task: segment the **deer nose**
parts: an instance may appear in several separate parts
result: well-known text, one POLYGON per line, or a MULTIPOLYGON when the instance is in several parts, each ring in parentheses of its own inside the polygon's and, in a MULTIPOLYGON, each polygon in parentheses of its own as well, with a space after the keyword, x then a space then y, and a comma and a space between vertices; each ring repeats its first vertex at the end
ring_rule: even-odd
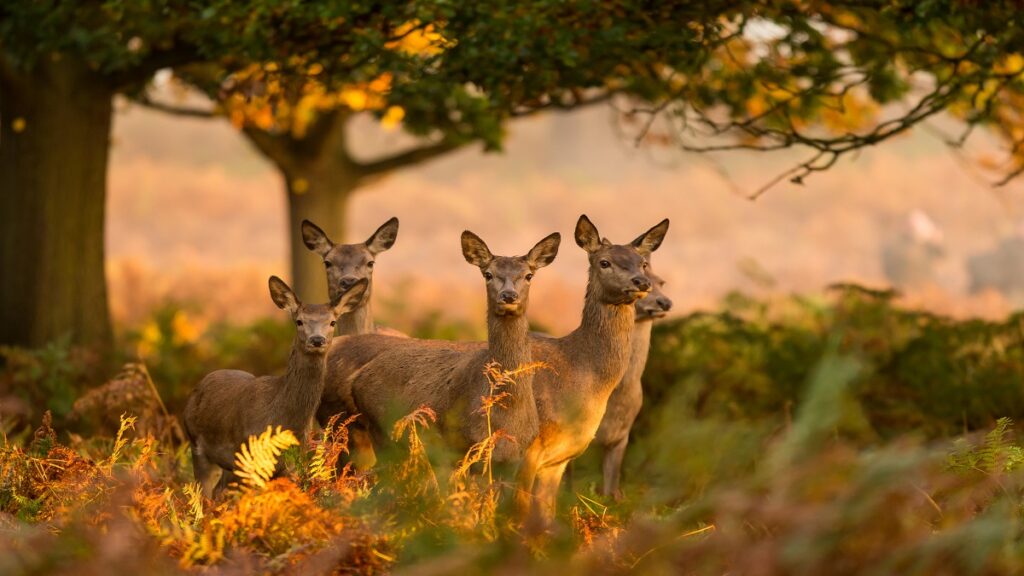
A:
POLYGON ((314 347, 319 348, 324 346, 327 342, 326 337, 317 335, 319 336, 314 336, 309 339, 309 343, 314 347))
POLYGON ((518 299, 518 294, 513 291, 502 291, 499 295, 499 300, 503 303, 507 304, 511 304, 515 303, 518 299))
POLYGON ((633 284, 639 291, 649 291, 651 287, 649 279, 644 276, 636 276, 631 279, 633 284))
POLYGON ((358 282, 358 278, 351 276, 345 276, 340 279, 339 283, 342 288, 346 290, 351 287, 358 282))
POLYGON ((661 309, 665 311, 669 311, 672 307, 673 303, 669 298, 663 296, 656 299, 657 304, 661 307, 661 309))

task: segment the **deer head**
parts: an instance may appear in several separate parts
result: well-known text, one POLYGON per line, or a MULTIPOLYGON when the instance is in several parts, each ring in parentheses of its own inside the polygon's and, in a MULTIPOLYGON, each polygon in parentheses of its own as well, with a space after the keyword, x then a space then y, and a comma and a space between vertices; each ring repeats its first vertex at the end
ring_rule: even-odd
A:
POLYGON ((664 294, 663 290, 665 282, 662 278, 651 271, 649 266, 647 275, 651 282, 651 290, 648 295, 642 298, 635 303, 636 317, 636 321, 651 320, 664 317, 673 305, 672 301, 664 294))
POLYGON ((524 256, 505 257, 492 254, 483 240, 470 231, 463 231, 461 239, 463 254, 467 262, 479 267, 486 283, 489 309, 497 316, 516 316, 524 314, 528 302, 530 282, 538 269, 548 265, 555 259, 560 243, 560 234, 554 233, 541 240, 524 256))
MULTIPOLYGON (((363 279, 372 284, 372 274, 376 256, 392 247, 397 238, 399 223, 398 219, 393 217, 378 228, 365 242, 353 244, 336 244, 330 240, 323 230, 308 220, 303 221, 301 228, 304 244, 312 251, 322 257, 326 268, 328 284, 328 293, 331 301, 338 299, 347 290, 363 279)), ((365 290, 364 297, 369 294, 369 290, 365 290)))
POLYGON ((596 227, 586 215, 581 215, 576 227, 575 236, 577 244, 587 252, 590 265, 589 283, 588 291, 592 289, 601 302, 607 304, 632 304, 648 295, 651 289, 651 281, 647 275, 649 255, 660 246, 670 222, 666 219, 639 236, 629 244, 616 245, 601 237, 596 227))
POLYGON ((368 280, 364 278, 359 280, 342 293, 340 297, 328 304, 302 304, 290 287, 278 277, 272 276, 269 280, 270 297, 278 307, 288 312, 295 323, 297 331, 296 339, 306 353, 322 354, 326 352, 334 333, 334 328, 338 317, 354 308, 363 297, 368 285, 368 280))

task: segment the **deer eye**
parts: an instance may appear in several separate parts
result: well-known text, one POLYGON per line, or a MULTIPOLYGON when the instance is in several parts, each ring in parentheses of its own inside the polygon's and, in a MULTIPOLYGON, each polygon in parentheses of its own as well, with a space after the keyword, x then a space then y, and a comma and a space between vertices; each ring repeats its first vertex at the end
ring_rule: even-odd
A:
POLYGON ((489 281, 493 279, 493 275, 489 272, 484 272, 483 275, 485 279, 489 281))
POLYGON ((648 262, 644 261, 642 264, 642 268, 645 269, 647 269, 649 266, 648 262))
POLYGON ((333 321, 330 322, 330 326, 333 327, 336 325, 336 321, 331 320, 333 321))
POLYGON ((533 274, 531 273, 527 273, 525 277, 527 281, 528 281, 532 280, 533 276, 533 274))
POLYGON ((303 321, 301 320, 296 320, 296 325, 299 326, 303 326, 303 321))
POLYGON ((367 263, 367 267, 372 269, 373 268, 375 263, 374 261, 371 261, 367 263))
POLYGON ((325 261, 324 264, 326 268, 330 268, 332 267, 332 263, 329 261, 325 261))
POLYGON ((600 260, 599 264, 601 268, 608 268, 612 265, 611 264, 608 260, 600 260))

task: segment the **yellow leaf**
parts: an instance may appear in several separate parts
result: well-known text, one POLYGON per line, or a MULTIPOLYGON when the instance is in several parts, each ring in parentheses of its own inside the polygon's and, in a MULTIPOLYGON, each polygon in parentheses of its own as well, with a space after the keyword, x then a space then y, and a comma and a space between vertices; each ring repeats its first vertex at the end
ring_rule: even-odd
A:
POLYGON ((381 119, 381 126, 388 130, 393 130, 400 124, 405 115, 405 112, 403 108, 399 106, 390 106, 381 119))

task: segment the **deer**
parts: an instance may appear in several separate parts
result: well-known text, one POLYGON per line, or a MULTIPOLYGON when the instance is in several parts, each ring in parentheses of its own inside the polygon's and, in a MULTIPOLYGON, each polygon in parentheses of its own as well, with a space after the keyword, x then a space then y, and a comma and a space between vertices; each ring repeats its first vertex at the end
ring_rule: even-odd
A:
POLYGON ((363 278, 350 285, 329 304, 303 304, 285 282, 273 275, 268 281, 271 298, 277 307, 289 313, 296 327, 296 331, 285 373, 277 376, 257 376, 241 370, 217 370, 206 375, 189 395, 183 415, 183 426, 191 448, 194 475, 208 497, 215 497, 237 479, 234 469, 235 453, 250 436, 261 434, 269 426, 280 426, 304 440, 323 392, 327 353, 339 318, 357 307, 368 289, 369 279, 363 278), (222 471, 219 481, 214 485, 217 471, 222 471))
MULTIPOLYGON (((561 239, 560 234, 552 233, 541 240, 523 256, 495 256, 476 234, 465 230, 460 238, 464 258, 481 271, 487 293, 487 343, 475 343, 403 338, 374 334, 347 337, 343 346, 335 346, 329 355, 327 383, 318 418, 323 418, 342 410, 363 415, 378 442, 390 428, 392 417, 425 405, 442 415, 441 427, 460 449, 484 440, 494 430, 501 430, 513 438, 528 441, 537 434, 538 427, 532 389, 532 374, 528 371, 517 377, 514 389, 502 408, 496 408, 491 417, 492 430, 488 430, 484 417, 479 414, 483 396, 488 395, 488 384, 483 374, 485 366, 493 360, 507 371, 531 364, 527 316, 530 285, 536 271, 555 260, 561 239)), ((516 461, 525 445, 518 442, 501 442, 496 445, 491 459, 498 462, 516 461)))
MULTIPOLYGON (((545 525, 552 522, 557 489, 568 462, 586 450, 600 425, 609 396, 624 376, 629 360, 635 317, 634 304, 651 290, 651 281, 646 275, 649 255, 661 245, 669 225, 667 218, 625 245, 616 245, 603 239, 585 214, 576 223, 575 242, 588 253, 589 270, 582 322, 575 331, 559 339, 528 333, 531 362, 543 362, 548 368, 532 375, 532 391, 539 429, 533 437, 517 434, 518 446, 510 455, 519 465, 516 480, 516 506, 523 520, 537 519, 545 525)), ((323 409, 329 398, 369 417, 380 431, 387 422, 380 413, 392 399, 405 402, 405 407, 415 407, 419 401, 439 408, 472 401, 478 392, 461 389, 451 374, 462 366, 458 360, 485 347, 480 343, 435 343, 428 347, 404 347, 399 339, 376 335, 351 336, 345 347, 335 346, 330 353, 323 409), (406 371, 407 364, 421 361, 430 372, 406 371), (438 354, 429 348, 447 351, 438 354), (421 356, 431 360, 423 363, 421 356), (389 361, 381 360, 386 353, 389 361)), ((524 387, 517 387, 516 394, 528 393, 524 387)))
POLYGON ((648 269, 648 276, 651 281, 652 288, 649 294, 635 303, 635 321, 631 343, 629 362, 624 376, 609 398, 604 415, 593 442, 603 451, 602 465, 603 479, 601 494, 606 497, 611 497, 618 501, 622 496, 620 488, 621 468, 631 429, 643 403, 643 392, 641 380, 647 361, 651 338, 651 333, 654 320, 664 317, 672 307, 672 302, 663 292, 664 280, 648 269))
POLYGON ((516 479, 515 505, 520 519, 542 529, 553 522, 558 488, 568 463, 584 452, 594 438, 604 416, 609 397, 622 380, 629 365, 636 317, 635 303, 648 295, 652 288, 648 274, 649 256, 661 246, 669 226, 669 219, 663 220, 627 244, 614 244, 603 238, 587 216, 582 214, 577 223, 574 234, 577 245, 587 252, 589 264, 588 279, 581 322, 578 328, 564 337, 554 338, 537 335, 531 337, 533 360, 542 362, 552 369, 537 372, 533 380, 533 390, 539 419, 539 432, 523 453, 516 479))
POLYGON ((351 312, 342 316, 338 322, 337 335, 363 334, 377 332, 400 336, 404 335, 389 328, 379 327, 374 324, 371 306, 372 276, 376 257, 393 246, 397 238, 399 223, 398 218, 392 217, 379 227, 365 242, 352 244, 335 244, 320 227, 308 220, 302 220, 301 233, 305 246, 323 259, 327 277, 329 299, 333 301, 361 279, 367 279, 368 287, 362 299, 351 312))

